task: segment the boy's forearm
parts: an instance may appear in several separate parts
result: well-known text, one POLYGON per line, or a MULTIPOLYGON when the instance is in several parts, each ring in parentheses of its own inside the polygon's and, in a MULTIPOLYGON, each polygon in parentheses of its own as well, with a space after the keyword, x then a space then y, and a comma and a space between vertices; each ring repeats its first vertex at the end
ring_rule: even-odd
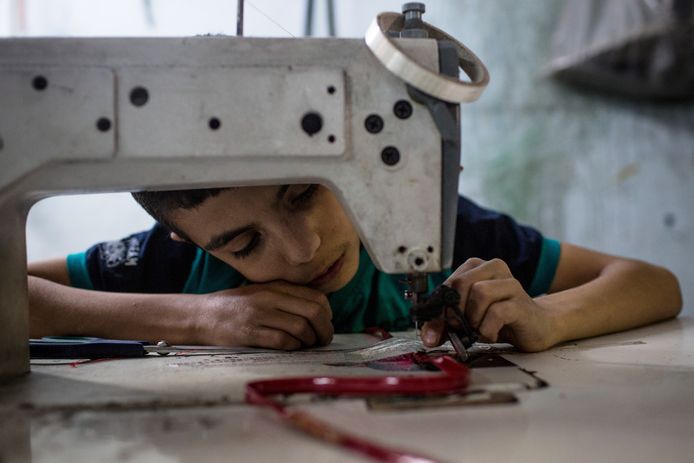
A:
POLYGON ((50 335, 85 335, 116 339, 133 339, 153 341, 165 340, 174 344, 198 343, 194 316, 196 312, 195 305, 199 296, 179 294, 140 294, 104 292, 79 289, 66 286, 34 276, 29 276, 30 336, 34 338, 50 335))
POLYGON ((555 323, 557 337, 555 343, 629 329, 676 316, 682 308, 681 292, 676 277, 665 269, 637 261, 618 260, 605 267, 597 278, 581 286, 536 298, 537 303, 548 310, 555 323))

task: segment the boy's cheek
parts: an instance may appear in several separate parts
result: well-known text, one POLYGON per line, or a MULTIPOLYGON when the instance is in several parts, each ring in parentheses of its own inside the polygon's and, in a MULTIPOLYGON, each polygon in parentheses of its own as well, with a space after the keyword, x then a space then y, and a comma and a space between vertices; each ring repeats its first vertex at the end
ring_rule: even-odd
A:
POLYGON ((357 246, 356 250, 352 248, 348 249, 345 255, 345 260, 343 264, 343 267, 338 278, 323 288, 317 288, 322 292, 327 294, 328 293, 336 292, 344 287, 353 279, 357 272, 359 264, 359 246, 357 246))
POLYGON ((346 263, 344 271, 344 282, 343 286, 353 279, 357 272, 359 266, 360 250, 358 243, 357 245, 351 248, 349 254, 349 261, 346 263))

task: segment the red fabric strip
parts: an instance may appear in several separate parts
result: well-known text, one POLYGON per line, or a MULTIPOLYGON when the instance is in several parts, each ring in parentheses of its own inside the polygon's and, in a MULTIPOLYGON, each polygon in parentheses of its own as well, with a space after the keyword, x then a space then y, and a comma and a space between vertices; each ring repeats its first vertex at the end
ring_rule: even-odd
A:
POLYGON ((384 395, 428 395, 458 393, 466 389, 469 379, 469 371, 467 367, 448 356, 432 358, 424 354, 412 354, 416 361, 436 365, 443 374, 432 376, 341 377, 304 377, 263 380, 249 383, 246 387, 246 403, 271 408, 286 422, 295 428, 310 436, 361 454, 381 462, 398 463, 435 463, 437 460, 411 452, 387 447, 341 431, 327 423, 314 418, 307 412, 290 410, 269 396, 280 394, 308 393, 334 395, 357 396, 384 395))

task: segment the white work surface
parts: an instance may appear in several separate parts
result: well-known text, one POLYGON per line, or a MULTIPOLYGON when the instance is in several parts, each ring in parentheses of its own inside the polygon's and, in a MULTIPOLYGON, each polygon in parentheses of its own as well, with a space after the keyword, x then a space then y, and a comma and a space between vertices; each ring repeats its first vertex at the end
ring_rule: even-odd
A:
MULTIPOLYGON (((388 445, 409 449, 447 461, 612 462, 694 461, 694 319, 684 317, 641 329, 581 341, 537 354, 504 354, 509 359, 547 381, 550 387, 518 393, 519 403, 391 412, 369 411, 362 400, 321 401, 300 406, 343 429, 388 445)), ((313 440, 286 427, 267 410, 241 404, 243 384, 250 379, 280 375, 354 374, 352 367, 329 367, 308 363, 278 366, 268 363, 256 366, 236 365, 210 357, 156 357, 67 366, 32 366, 32 374, 0 388, 0 461, 128 461, 179 462, 235 461, 330 462, 365 461, 357 456, 313 440)))

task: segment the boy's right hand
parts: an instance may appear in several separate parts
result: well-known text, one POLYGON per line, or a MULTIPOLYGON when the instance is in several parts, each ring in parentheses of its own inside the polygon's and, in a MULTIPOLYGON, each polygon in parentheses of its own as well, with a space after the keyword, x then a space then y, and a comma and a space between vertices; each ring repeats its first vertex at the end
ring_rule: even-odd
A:
POLYGON ((216 345, 261 347, 285 350, 294 350, 303 347, 329 344, 333 338, 332 312, 325 294, 311 288, 278 281, 264 284, 257 284, 206 294, 196 322, 197 338, 204 344, 216 345))

